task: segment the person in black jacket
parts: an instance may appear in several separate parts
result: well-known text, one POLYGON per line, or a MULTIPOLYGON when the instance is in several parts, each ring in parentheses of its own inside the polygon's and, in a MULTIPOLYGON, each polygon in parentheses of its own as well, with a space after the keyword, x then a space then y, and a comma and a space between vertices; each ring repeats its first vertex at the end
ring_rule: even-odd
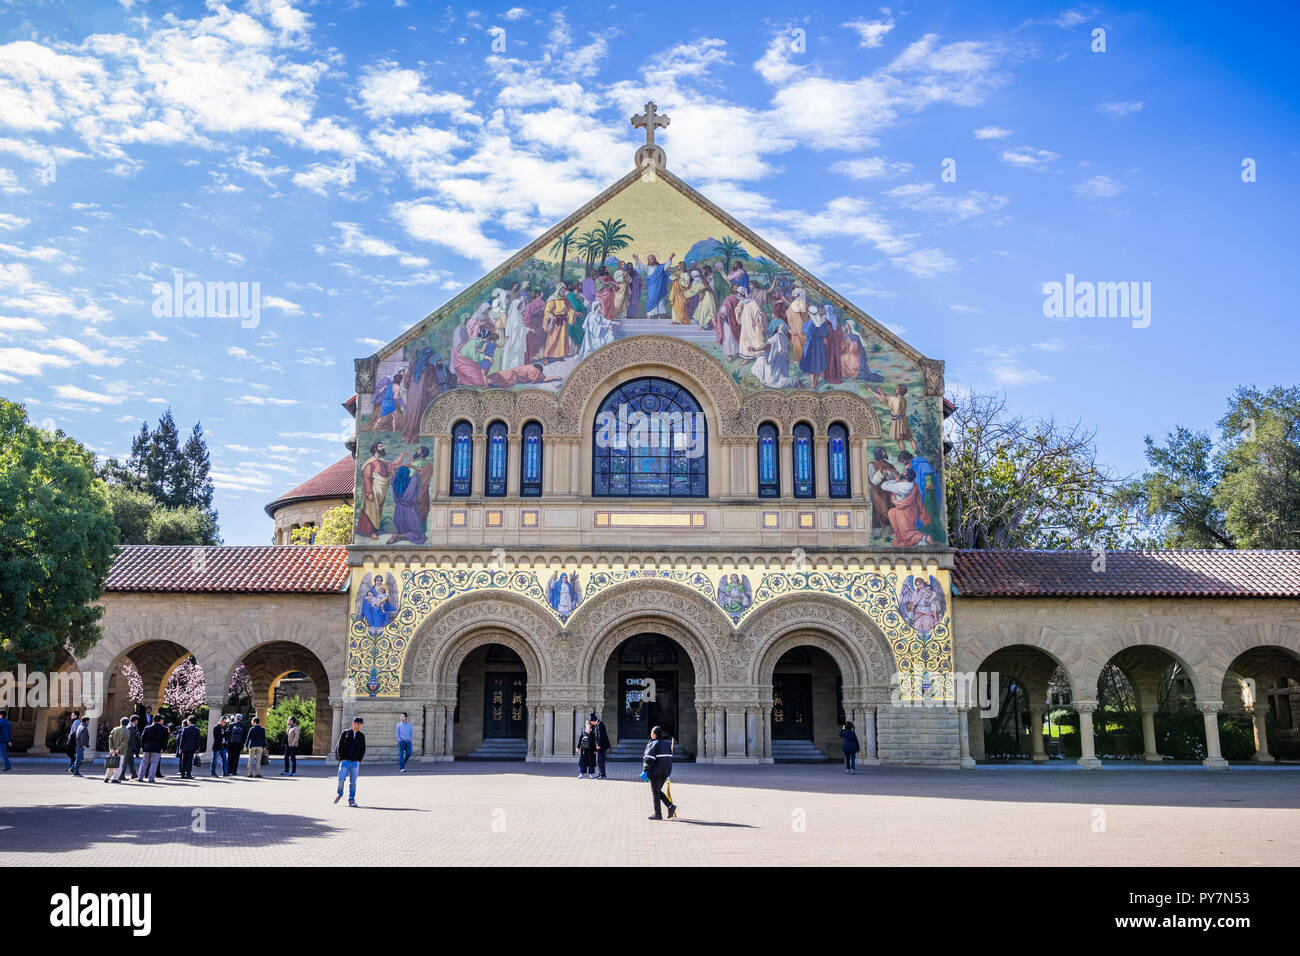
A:
POLYGON ((593 710, 589 718, 593 726, 593 733, 595 741, 595 756, 599 779, 606 779, 606 757, 611 745, 605 724, 593 710))
POLYGON ((677 807, 662 790, 672 771, 672 741, 664 738, 662 728, 657 726, 651 730, 651 738, 644 753, 642 779, 649 781, 652 790, 654 813, 648 818, 654 820, 662 820, 661 801, 668 808, 668 819, 675 819, 677 815, 677 807))
POLYGON ((246 729, 242 722, 243 714, 236 714, 232 723, 228 725, 228 729, 226 741, 226 776, 238 775, 238 770, 240 755, 243 748, 246 733, 246 729))
POLYGON ((860 748, 859 742, 854 729, 854 724, 850 721, 846 721, 840 733, 845 764, 845 772, 851 775, 855 774, 855 764, 856 754, 860 748))
POLYGON ((266 746, 265 730, 260 724, 260 718, 253 717, 252 726, 249 730, 246 742, 248 753, 248 769, 247 776, 252 777, 262 777, 260 770, 262 756, 266 746))
POLYGON ((128 729, 128 737, 123 758, 125 766, 125 775, 132 779, 138 779, 136 760, 140 755, 141 728, 139 716, 133 714, 130 718, 128 729))
POLYGON ((584 726, 579 738, 575 751, 579 756, 579 778, 588 777, 595 778, 596 743, 597 737, 592 721, 587 721, 584 726))
POLYGON ((184 722, 180 737, 180 749, 181 757, 180 776, 185 779, 193 779, 192 769, 195 755, 198 750, 200 742, 200 733, 194 717, 188 717, 184 722))
POLYGON ((227 731, 227 718, 223 715, 212 728, 212 751, 209 757, 211 767, 210 772, 213 777, 224 775, 226 768, 225 742, 227 731))
POLYGON ((338 785, 337 794, 333 802, 337 804, 343 795, 344 780, 349 778, 349 807, 355 807, 356 785, 360 762, 364 759, 365 747, 365 737, 361 730, 364 720, 358 716, 353 719, 351 729, 343 732, 336 747, 336 757, 339 761, 338 785))
POLYGON ((170 736, 164 724, 162 715, 155 715, 153 723, 145 729, 141 737, 141 746, 143 754, 143 760, 139 780, 143 782, 156 782, 156 774, 161 762, 162 753, 170 736))

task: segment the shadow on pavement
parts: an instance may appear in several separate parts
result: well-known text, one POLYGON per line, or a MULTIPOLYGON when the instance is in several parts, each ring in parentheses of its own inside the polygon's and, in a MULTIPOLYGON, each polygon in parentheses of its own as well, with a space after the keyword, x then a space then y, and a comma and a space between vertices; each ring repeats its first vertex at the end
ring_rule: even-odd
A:
POLYGON ((181 843, 204 848, 268 846, 330 835, 342 830, 306 816, 230 808, 141 806, 121 803, 92 806, 65 804, 15 809, 0 808, 0 842, 5 852, 54 854, 122 844, 148 845, 181 843), (206 832, 194 832, 192 826, 201 819, 206 832), (194 814, 199 808, 204 812, 201 818, 194 814))

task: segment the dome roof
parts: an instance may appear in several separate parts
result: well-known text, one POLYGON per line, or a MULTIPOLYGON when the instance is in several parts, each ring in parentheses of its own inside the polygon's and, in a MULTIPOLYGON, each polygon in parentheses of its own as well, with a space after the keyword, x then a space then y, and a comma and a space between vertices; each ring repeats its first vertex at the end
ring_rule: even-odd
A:
POLYGON ((356 479, 356 464, 353 456, 346 456, 278 498, 265 507, 267 514, 273 517, 278 509, 290 504, 315 499, 342 498, 353 498, 356 479))

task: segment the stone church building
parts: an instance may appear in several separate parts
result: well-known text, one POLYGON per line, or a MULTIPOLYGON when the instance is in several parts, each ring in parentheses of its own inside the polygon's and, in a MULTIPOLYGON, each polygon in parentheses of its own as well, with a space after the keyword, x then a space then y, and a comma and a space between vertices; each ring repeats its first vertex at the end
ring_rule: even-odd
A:
MULTIPOLYGON (((671 173, 652 133, 665 122, 650 103, 637 121, 650 133, 631 173, 371 356, 355 360, 355 452, 266 507, 276 522, 273 547, 125 548, 110 576, 104 639, 78 667, 111 674, 109 715, 123 709, 122 663, 133 663, 154 706, 174 667, 193 655, 218 691, 242 662, 253 680, 256 710, 266 712, 282 679, 305 675, 317 702, 316 741, 336 738, 346 715, 362 714, 374 753, 394 752, 393 725, 404 711, 415 723, 415 752, 428 762, 476 757, 567 762, 586 715, 600 713, 620 753, 639 752, 654 725, 672 734, 678 754, 699 762, 754 763, 838 756, 841 725, 854 722, 866 762, 969 767, 985 755, 986 711, 967 692, 972 674, 997 674, 1023 688, 1031 727, 1042 727, 1051 682, 1064 682, 1079 720, 1082 765, 1097 766, 1090 726, 1103 667, 1115 663, 1133 686, 1142 716, 1143 757, 1160 760, 1153 724, 1158 690, 1174 668, 1205 719, 1207 765, 1220 768, 1219 711, 1254 715, 1257 760, 1269 760, 1269 734, 1291 735, 1300 679, 1300 555, 1290 552, 1134 552, 1111 554, 1101 573, 1089 553, 959 552, 947 545, 944 463, 944 363, 919 352, 671 173), (354 543, 349 547, 291 546, 292 532, 339 502, 355 506, 354 543)), ((18 727, 40 745, 51 715, 21 714, 18 727)), ((1046 759, 1042 734, 1030 733, 1033 759, 1046 759)))

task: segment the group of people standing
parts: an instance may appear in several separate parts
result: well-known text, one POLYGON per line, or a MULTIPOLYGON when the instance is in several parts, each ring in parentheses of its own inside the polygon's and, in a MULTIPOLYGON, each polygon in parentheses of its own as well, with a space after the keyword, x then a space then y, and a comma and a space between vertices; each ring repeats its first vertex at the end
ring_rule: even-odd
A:
MULTIPOLYGON (((184 718, 179 728, 168 727, 160 713, 143 719, 138 714, 122 718, 109 735, 104 783, 120 783, 128 779, 152 783, 165 776, 161 771, 161 760, 170 739, 175 734, 180 779, 194 779, 193 771, 203 741, 197 718, 192 715, 184 718), (137 758, 142 762, 137 772, 137 758)), ((262 757, 266 752, 266 732, 259 718, 253 717, 249 726, 245 726, 242 713, 232 717, 222 716, 211 729, 210 777, 238 775, 240 754, 248 753, 247 776, 260 778, 262 757)), ((290 716, 286 733, 285 770, 281 775, 292 776, 296 774, 296 758, 300 729, 295 718, 290 716)), ((74 734, 79 736, 85 731, 86 725, 74 714, 74 734)), ((78 758, 68 772, 81 777, 78 758)))

